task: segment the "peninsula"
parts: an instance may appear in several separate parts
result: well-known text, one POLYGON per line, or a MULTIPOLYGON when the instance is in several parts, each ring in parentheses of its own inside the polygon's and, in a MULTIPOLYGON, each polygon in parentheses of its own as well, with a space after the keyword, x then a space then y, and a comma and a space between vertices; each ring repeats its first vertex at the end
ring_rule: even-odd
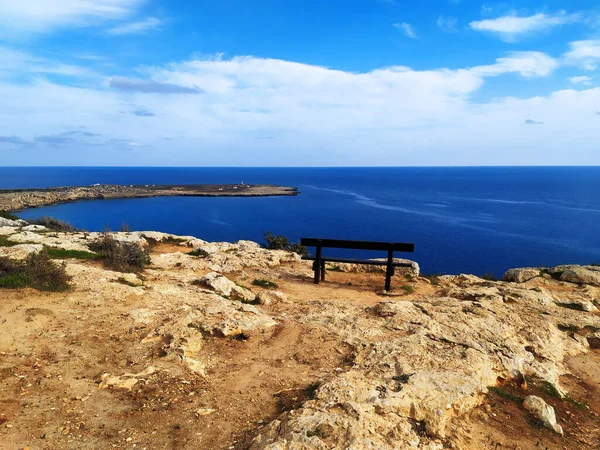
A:
POLYGON ((240 183, 240 184, 202 185, 120 185, 96 184, 89 186, 63 187, 36 189, 26 189, 0 190, 0 210, 9 211, 18 211, 29 208, 45 206, 82 200, 159 197, 166 196, 208 196, 212 197, 221 196, 225 197, 294 196, 299 194, 297 188, 272 185, 251 185, 240 183))

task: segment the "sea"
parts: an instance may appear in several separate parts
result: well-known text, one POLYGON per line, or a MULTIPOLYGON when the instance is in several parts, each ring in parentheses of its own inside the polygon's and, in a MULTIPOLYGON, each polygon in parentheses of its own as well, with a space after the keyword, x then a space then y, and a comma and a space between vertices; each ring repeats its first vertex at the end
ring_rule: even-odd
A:
MULTIPOLYGON (((300 193, 296 197, 230 198, 175 197, 82 201, 27 210, 17 214, 24 219, 46 216, 56 217, 88 231, 119 230, 125 225, 131 230, 155 230, 181 235, 191 235, 209 241, 226 241, 251 240, 263 243, 265 231, 282 235, 293 241, 309 237, 415 243, 415 254, 397 254, 417 261, 425 274, 449 274, 468 273, 500 277, 508 268, 600 263, 600 167, 345 168, 168 168, 62 167, 40 168, 0 167, 0 189, 109 184, 273 184, 297 187, 300 193)), ((378 257, 377 252, 330 250, 327 254, 352 257, 378 257)))

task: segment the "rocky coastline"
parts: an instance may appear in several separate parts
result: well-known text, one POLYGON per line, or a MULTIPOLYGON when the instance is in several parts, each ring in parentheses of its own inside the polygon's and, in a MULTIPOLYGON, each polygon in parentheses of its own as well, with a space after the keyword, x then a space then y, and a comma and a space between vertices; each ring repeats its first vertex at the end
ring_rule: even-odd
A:
MULTIPOLYGON (((146 247, 151 263, 140 272, 122 273, 105 268, 100 260, 58 259, 72 278, 70 290, 59 293, 39 292, 30 288, 0 291, 0 448, 184 448, 273 450, 518 449, 600 449, 600 267, 570 265, 509 270, 502 281, 490 281, 471 275, 422 276, 416 264, 393 278, 398 292, 380 293, 382 274, 356 266, 330 271, 327 282, 314 286, 310 264, 294 253, 265 249, 250 241, 212 243, 195 237, 153 232, 111 233, 113 239, 146 247)), ((47 248, 86 253, 100 233, 62 233, 24 222, 0 219, 0 258, 20 260, 47 248)))
POLYGON ((39 189, 24 189, 0 190, 0 211, 20 211, 24 209, 83 200, 92 200, 173 196, 237 197, 278 196, 293 196, 298 195, 298 189, 291 187, 268 185, 249 185, 241 183, 239 184, 204 185, 115 185, 97 184, 90 186, 62 187, 39 189))

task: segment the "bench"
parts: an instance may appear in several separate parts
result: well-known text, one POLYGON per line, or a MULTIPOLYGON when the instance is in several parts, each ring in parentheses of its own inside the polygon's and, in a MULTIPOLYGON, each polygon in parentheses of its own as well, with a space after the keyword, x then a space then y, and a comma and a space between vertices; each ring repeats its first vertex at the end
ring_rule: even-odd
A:
POLYGON ((411 264, 394 262, 393 256, 394 252, 414 252, 414 244, 359 241, 309 238, 301 238, 301 246, 317 248, 315 256, 304 256, 303 259, 313 261, 314 279, 315 284, 325 280, 325 262, 353 263, 356 264, 387 266, 386 273, 385 290, 389 291, 391 287, 391 278, 395 272, 395 267, 411 267, 411 264), (322 248, 330 248, 360 250, 387 251, 387 261, 368 260, 334 257, 327 257, 322 255, 322 248))

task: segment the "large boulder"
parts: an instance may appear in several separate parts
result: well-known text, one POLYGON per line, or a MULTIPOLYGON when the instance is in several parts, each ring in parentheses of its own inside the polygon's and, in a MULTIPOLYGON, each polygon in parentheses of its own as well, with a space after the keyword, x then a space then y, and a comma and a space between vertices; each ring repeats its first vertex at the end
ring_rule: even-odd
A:
POLYGON ((539 268, 517 268, 515 269, 511 269, 506 272, 503 277, 503 281, 521 283, 528 281, 539 276, 541 272, 539 268))
POLYGON ((39 244, 21 244, 10 247, 0 247, 0 257, 5 257, 10 259, 19 260, 24 260, 32 254, 40 253, 43 249, 43 246, 39 244))
POLYGON ((562 266, 555 269, 558 273, 562 272, 559 277, 563 281, 580 284, 586 284, 596 286, 600 286, 600 267, 594 266, 562 266))
POLYGON ((19 220, 13 220, 0 217, 0 227, 4 226, 15 227, 19 227, 29 225, 26 221, 18 219, 19 220))
POLYGON ((203 277, 197 283, 210 289, 219 295, 229 298, 239 300, 247 303, 255 301, 256 298, 254 294, 248 290, 236 284, 224 276, 216 272, 211 272, 203 277))

